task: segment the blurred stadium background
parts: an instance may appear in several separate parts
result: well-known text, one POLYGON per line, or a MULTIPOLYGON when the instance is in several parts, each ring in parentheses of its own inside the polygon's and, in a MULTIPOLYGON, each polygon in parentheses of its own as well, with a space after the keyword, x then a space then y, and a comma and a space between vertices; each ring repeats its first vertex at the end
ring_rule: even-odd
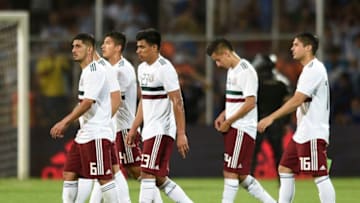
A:
MULTIPOLYGON (((352 176, 360 176, 360 135, 360 50, 360 0, 226 0, 222 1, 206 0, 63 0, 0 0, 0 12, 24 11, 29 17, 28 48, 20 49, 13 49, 18 43, 13 37, 16 33, 12 27, 0 18, 0 177, 37 177, 45 179, 60 179, 66 151, 77 127, 76 123, 70 128, 63 140, 52 140, 49 135, 50 126, 64 116, 76 103, 77 82, 80 69, 71 59, 70 39, 79 32, 94 33, 99 45, 103 34, 114 29, 127 34, 129 41, 125 55, 136 66, 139 62, 135 53, 135 43, 134 38, 139 28, 156 27, 163 35, 162 54, 172 60, 179 74, 184 96, 191 152, 187 160, 183 160, 174 152, 171 175, 179 177, 221 177, 222 157, 222 138, 212 127, 212 120, 223 107, 225 72, 215 69, 213 64, 205 54, 205 48, 208 41, 219 36, 224 36, 231 40, 240 56, 252 61, 257 54, 276 54, 276 70, 284 76, 290 90, 294 90, 297 78, 300 72, 299 65, 292 60, 289 51, 293 37, 297 32, 310 31, 320 36, 321 48, 318 56, 324 61, 328 71, 331 88, 331 144, 329 148, 329 156, 333 161, 331 175, 337 177, 352 176), (16 68, 19 62, 15 57, 28 49, 28 58, 24 57, 29 74, 29 80, 24 79, 30 94, 25 95, 29 113, 20 123, 17 122, 18 92, 19 78, 16 68), (55 68, 57 74, 47 75, 48 68, 55 68), (27 133, 19 129, 25 123, 27 133), (26 145, 17 145, 22 138, 26 145), (22 132, 26 138, 16 136, 22 132)), ((258 157, 258 165, 254 175, 260 178, 275 179, 274 162, 269 144, 265 142, 258 157)), ((284 145, 293 132, 295 124, 293 117, 286 126, 284 145)))

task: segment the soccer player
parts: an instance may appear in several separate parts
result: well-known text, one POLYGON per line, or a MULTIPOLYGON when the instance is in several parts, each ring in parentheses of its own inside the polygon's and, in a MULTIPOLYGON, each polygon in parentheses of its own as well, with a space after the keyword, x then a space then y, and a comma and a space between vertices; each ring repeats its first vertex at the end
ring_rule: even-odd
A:
POLYGON ((222 203, 233 203, 239 187, 239 184, 253 196, 263 202, 270 203, 276 202, 264 189, 256 179, 250 175, 251 163, 255 145, 257 117, 257 101, 258 80, 256 72, 252 65, 246 60, 237 55, 229 41, 223 38, 219 38, 211 42, 207 48, 207 53, 215 62, 217 67, 227 69, 226 94, 226 101, 225 110, 221 112, 214 122, 214 126, 219 132, 223 133, 224 145, 224 166, 223 170, 224 180, 224 189, 222 199, 222 203))
MULTIPOLYGON (((129 191, 126 179, 120 170, 118 157, 116 152, 115 139, 116 134, 115 123, 112 121, 111 126, 113 133, 111 157, 112 157, 112 167, 115 181, 118 200, 121 202, 131 202, 130 199, 129 191)), ((122 103, 120 89, 119 85, 116 78, 116 73, 113 69, 111 65, 104 59, 100 57, 98 53, 95 50, 94 55, 94 59, 98 65, 103 67, 106 71, 107 75, 107 80, 109 81, 110 87, 111 105, 112 115, 113 117, 122 103)), ((87 199, 93 185, 94 185, 93 190, 91 194, 90 203, 100 203, 102 199, 102 195, 100 186, 98 182, 90 179, 79 178, 79 187, 84 188, 80 191, 78 191, 78 195, 76 201, 78 203, 85 202, 87 199)))
POLYGON ((161 36, 159 32, 150 28, 138 32, 136 36, 137 46, 136 52, 141 62, 138 68, 138 79, 141 89, 141 95, 136 116, 131 128, 126 138, 127 145, 133 145, 137 135, 137 130, 143 121, 143 129, 141 134, 143 141, 141 168, 141 184, 139 201, 143 203, 153 202, 157 186, 164 191, 166 195, 176 202, 185 203, 192 202, 179 185, 174 182, 168 177, 169 171, 169 164, 175 138, 179 153, 185 158, 189 149, 185 128, 185 117, 182 97, 177 74, 174 67, 169 60, 160 55, 161 36))
MULTIPOLYGON (((114 117, 116 125, 116 145, 118 157, 120 158, 120 164, 125 168, 129 175, 138 180, 140 180, 140 173, 141 151, 139 145, 140 133, 137 134, 138 138, 135 142, 133 146, 126 145, 125 140, 127 133, 131 127, 135 117, 137 101, 137 85, 135 69, 129 61, 122 54, 126 47, 127 40, 125 35, 119 32, 114 31, 106 34, 101 48, 103 57, 107 59, 111 65, 117 80, 115 81, 120 85, 122 98, 122 105, 116 112, 114 117)), ((159 203, 162 202, 161 196, 159 190, 156 188, 155 203, 159 203)), ((96 197, 94 190, 93 191, 90 202, 98 202, 100 201, 95 201, 96 197)), ((126 181, 123 185, 127 185, 126 181)), ((120 202, 125 202, 124 200, 120 202)))
POLYGON ((91 35, 82 33, 74 37, 72 41, 72 52, 74 60, 79 63, 82 70, 79 82, 79 104, 65 117, 51 128, 50 133, 53 138, 62 138, 68 125, 79 118, 80 126, 72 146, 67 156, 63 174, 64 179, 62 199, 64 203, 68 203, 75 202, 78 191, 78 178, 81 177, 88 179, 97 179, 101 185, 101 189, 103 196, 105 202, 117 202, 116 186, 113 179, 111 157, 110 155, 113 136, 111 126, 111 109, 110 88, 105 69, 97 64, 93 59, 95 40, 91 35))
POLYGON ((279 203, 283 203, 292 202, 295 192, 295 184, 294 173, 302 172, 313 175, 319 192, 320 199, 322 203, 331 203, 335 202, 335 191, 328 174, 328 171, 326 150, 329 143, 329 120, 330 102, 329 87, 327 73, 323 63, 318 60, 315 56, 319 43, 318 38, 310 33, 301 33, 294 38, 291 49, 292 53, 294 59, 299 61, 304 66, 299 77, 296 90, 293 96, 282 106, 268 116, 259 121, 257 128, 259 132, 264 132, 275 120, 296 110, 297 124, 297 128, 293 137, 287 146, 282 156, 278 170, 280 178, 279 203))

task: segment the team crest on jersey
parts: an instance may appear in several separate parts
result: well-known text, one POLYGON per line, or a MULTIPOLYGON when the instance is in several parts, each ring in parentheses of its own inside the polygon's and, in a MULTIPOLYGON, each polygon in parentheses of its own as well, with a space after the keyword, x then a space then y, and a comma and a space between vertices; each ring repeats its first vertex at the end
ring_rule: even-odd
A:
POLYGON ((141 75, 140 78, 140 82, 141 84, 139 85, 143 86, 147 86, 148 84, 153 82, 154 80, 154 75, 152 74, 145 73, 141 75))
POLYGON ((238 79, 234 77, 234 78, 229 77, 227 80, 227 85, 230 86, 236 85, 237 80, 238 79))

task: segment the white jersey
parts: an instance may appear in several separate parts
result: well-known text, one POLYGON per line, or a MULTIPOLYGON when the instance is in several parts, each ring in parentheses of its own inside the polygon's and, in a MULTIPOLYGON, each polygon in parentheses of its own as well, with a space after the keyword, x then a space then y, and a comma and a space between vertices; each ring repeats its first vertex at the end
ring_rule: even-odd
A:
POLYGON ((309 97, 302 105, 298 107, 296 112, 297 120, 297 128, 293 138, 297 143, 303 143, 313 139, 324 139, 328 144, 329 140, 329 124, 330 102, 330 97, 328 79, 326 70, 324 66, 318 59, 314 58, 314 59, 304 66, 299 78, 296 91, 303 93, 309 97))
MULTIPOLYGON (((116 73, 111 64, 103 58, 100 58, 97 62, 100 66, 104 67, 105 71, 106 69, 107 79, 108 80, 110 87, 110 93, 116 92, 119 91, 120 93, 120 87, 118 81, 117 83, 116 73)), ((113 117, 112 118, 112 122, 110 127, 112 128, 113 134, 113 140, 111 141, 115 141, 116 137, 116 131, 117 133, 116 126, 116 120, 115 116, 113 117)))
POLYGON ((129 61, 122 57, 113 67, 117 81, 120 86, 122 97, 122 106, 118 110, 115 116, 117 133, 118 132, 125 129, 130 129, 135 117, 137 104, 137 85, 135 69, 129 61))
POLYGON ((79 82, 79 93, 78 98, 80 102, 84 99, 90 99, 94 100, 94 102, 89 110, 84 113, 79 119, 80 123, 80 129, 79 129, 75 139, 76 142, 81 144, 86 143, 95 139, 107 139, 111 141, 113 140, 113 133, 111 127, 111 112, 110 87, 109 83, 107 79, 107 75, 106 71, 104 67, 99 65, 97 62, 93 61, 86 67, 82 70, 79 82))
MULTIPOLYGON (((253 96, 257 99, 258 83, 258 79, 257 74, 255 70, 251 64, 245 59, 241 59, 239 63, 235 67, 228 69, 226 87, 226 98, 225 115, 226 119, 230 117, 238 111, 243 105, 246 97, 253 96)), ((240 129, 244 131, 248 134, 254 139, 256 138, 257 116, 257 104, 254 108, 245 115, 234 122, 230 125, 234 128, 240 129)))
POLYGON ((138 78, 141 89, 143 116, 144 125, 143 126, 142 137, 144 141, 160 134, 164 135, 168 135, 175 139, 176 131, 176 124, 171 102, 167 94, 167 93, 180 89, 178 77, 174 67, 168 60, 161 56, 151 65, 150 65, 145 62, 141 63, 138 68, 138 78))

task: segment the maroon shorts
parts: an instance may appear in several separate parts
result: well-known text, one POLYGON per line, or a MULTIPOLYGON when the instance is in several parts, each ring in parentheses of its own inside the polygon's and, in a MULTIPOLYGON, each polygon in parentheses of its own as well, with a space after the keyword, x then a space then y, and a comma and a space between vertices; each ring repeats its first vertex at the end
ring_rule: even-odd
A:
POLYGON ((126 135, 127 137, 128 130, 123 130, 118 132, 117 131, 116 140, 116 147, 117 147, 120 164, 124 166, 140 166, 141 162, 141 150, 139 146, 140 142, 140 135, 141 134, 137 133, 135 141, 135 146, 130 146, 126 144, 125 144, 124 140, 126 140, 126 135))
POLYGON ((225 148, 224 157, 224 170, 229 172, 236 173, 240 175, 246 175, 250 174, 251 164, 253 154, 255 146, 255 140, 245 132, 231 127, 228 132, 224 134, 224 150, 225 148))
POLYGON ((120 164, 119 159, 118 152, 117 154, 118 150, 118 149, 115 143, 112 143, 111 150, 111 159, 112 165, 118 165, 120 164))
POLYGON ((102 179, 104 180, 113 178, 112 170, 111 153, 112 144, 109 140, 105 139, 96 139, 84 144, 79 144, 74 142, 70 150, 67 155, 67 159, 65 163, 64 170, 65 171, 73 172, 77 173, 80 177, 92 179, 102 179))
POLYGON ((281 158, 280 165, 284 166, 291 169, 295 173, 299 173, 310 174, 314 176, 321 176, 328 175, 327 157, 326 150, 327 143, 321 139, 311 140, 302 144, 296 143, 292 138, 288 144, 281 158))
POLYGON ((172 152, 174 139, 172 137, 165 135, 158 135, 154 137, 143 142, 142 158, 141 163, 141 171, 157 176, 164 177, 169 174, 169 163, 172 152))

